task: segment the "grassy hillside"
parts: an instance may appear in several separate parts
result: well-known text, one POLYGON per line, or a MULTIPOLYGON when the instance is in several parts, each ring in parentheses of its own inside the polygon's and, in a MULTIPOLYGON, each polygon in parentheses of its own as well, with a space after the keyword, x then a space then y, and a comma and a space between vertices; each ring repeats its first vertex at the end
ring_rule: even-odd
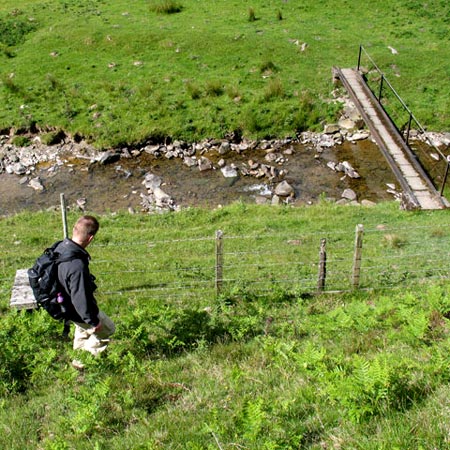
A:
MULTIPOLYGON (((60 338, 61 326, 43 313, 18 313, 8 308, 11 280, 17 268, 26 267, 48 242, 61 236, 61 216, 55 212, 26 213, 1 219, 0 350, 0 447, 11 449, 36 448, 48 450, 77 449, 283 449, 444 449, 450 446, 448 423, 450 367, 449 328, 450 299, 446 279, 411 285, 407 280, 389 289, 318 295, 294 294, 275 284, 267 295, 255 297, 250 289, 242 290, 238 282, 215 300, 193 290, 185 298, 175 297, 155 294, 169 269, 166 252, 177 253, 171 258, 178 269, 197 268, 188 273, 192 282, 203 276, 196 247, 219 227, 229 235, 262 243, 264 235, 298 236, 298 253, 304 253, 306 236, 315 230, 328 237, 333 249, 343 243, 345 234, 359 222, 374 230, 384 225, 395 266, 411 249, 433 268, 431 248, 446 248, 449 237, 447 211, 404 213, 395 204, 381 204, 373 208, 343 207, 323 203, 309 208, 275 208, 237 204, 215 211, 190 209, 176 214, 148 216, 113 214, 100 217, 102 228, 90 248, 93 272, 98 275, 100 304, 117 322, 117 334, 107 353, 97 360, 86 359, 87 369, 81 373, 69 366, 74 354, 69 343, 60 338), (193 250, 182 255, 178 250, 181 240, 193 250), (129 274, 136 265, 145 270, 136 271, 133 285, 129 274), (112 287, 122 285, 121 292, 106 292, 112 287), (390 230, 404 230, 396 239, 390 230), (160 276, 153 270, 159 261, 160 276)), ((272 250, 278 253, 279 266, 293 264, 281 256, 280 248, 272 250)), ((380 256, 386 243, 380 241, 373 251, 380 256)), ((179 280, 186 288, 190 283, 188 277, 179 280)), ((411 258, 411 271, 417 270, 417 262, 411 258)), ((246 248, 236 249, 246 259, 246 248)), ((266 258, 260 255, 259 271, 266 258)), ((69 214, 70 225, 77 216, 69 214)))
POLYGON ((105 1, 3 0, 0 7, 0 129, 38 130, 62 129, 73 135, 79 134, 100 146, 114 146, 138 143, 150 138, 159 139, 169 136, 193 141, 206 137, 220 137, 232 132, 250 137, 282 137, 306 129, 322 129, 321 120, 333 120, 337 107, 326 102, 331 96, 331 66, 356 67, 359 45, 363 44, 423 125, 437 131, 448 130, 450 126, 448 107, 450 63, 449 6, 447 1, 414 2, 402 0, 361 3, 357 1, 241 1, 157 0, 105 1))

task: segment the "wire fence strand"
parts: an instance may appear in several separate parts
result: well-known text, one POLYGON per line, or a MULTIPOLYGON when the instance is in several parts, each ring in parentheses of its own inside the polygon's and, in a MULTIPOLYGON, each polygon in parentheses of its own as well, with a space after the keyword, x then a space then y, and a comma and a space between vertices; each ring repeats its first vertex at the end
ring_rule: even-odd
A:
MULTIPOLYGON (((243 295, 250 292, 255 296, 268 295, 280 290, 297 295, 318 292, 321 265, 320 256, 321 240, 325 240, 326 265, 325 277, 321 279, 320 291, 327 292, 348 291, 356 288, 363 289, 391 288, 448 279, 450 247, 450 231, 445 226, 429 226, 364 229, 358 277, 354 278, 355 262, 355 231, 347 231, 302 233, 262 234, 255 236, 222 236, 223 251, 218 262, 216 252, 216 238, 210 236, 189 239, 155 240, 148 242, 141 238, 137 241, 96 244, 94 253, 99 256, 91 261, 91 270, 97 277, 100 296, 113 299, 118 296, 126 296, 164 301, 169 298, 190 299, 199 298, 206 305, 219 296, 243 295), (221 268, 219 281, 216 268, 219 264, 221 268), (355 278, 359 284, 354 285, 355 278)), ((36 244, 29 245, 25 253, 30 257, 16 258, 14 249, 0 243, 3 260, 0 266, 0 294, 5 297, 11 292, 16 270, 31 266, 35 257, 43 250, 36 244)))

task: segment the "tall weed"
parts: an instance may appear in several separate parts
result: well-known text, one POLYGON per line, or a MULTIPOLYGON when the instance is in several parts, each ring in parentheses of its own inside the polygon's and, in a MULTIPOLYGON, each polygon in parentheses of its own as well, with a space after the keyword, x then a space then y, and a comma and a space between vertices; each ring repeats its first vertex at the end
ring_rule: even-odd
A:
POLYGON ((264 101, 270 101, 270 100, 275 98, 282 99, 285 95, 283 84, 279 78, 273 78, 275 79, 270 79, 265 89, 263 96, 264 101))
POLYGON ((15 13, 5 17, 0 17, 0 43, 1 43, 8 47, 14 47, 24 42, 28 34, 36 30, 37 28, 37 24, 25 16, 24 12, 16 10, 15 13))
POLYGON ((181 12, 183 8, 182 4, 180 2, 173 0, 150 0, 150 9, 155 12, 159 14, 172 14, 181 12))

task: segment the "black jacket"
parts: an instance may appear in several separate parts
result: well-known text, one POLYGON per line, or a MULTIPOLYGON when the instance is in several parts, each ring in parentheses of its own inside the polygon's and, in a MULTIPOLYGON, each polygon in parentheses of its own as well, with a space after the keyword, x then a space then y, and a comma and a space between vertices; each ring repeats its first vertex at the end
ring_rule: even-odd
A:
POLYGON ((66 308, 66 319, 76 322, 86 323, 93 326, 97 326, 99 322, 98 316, 99 310, 94 296, 94 292, 96 288, 94 277, 90 274, 89 267, 90 256, 86 250, 70 239, 66 238, 55 249, 62 257, 69 256, 74 259, 64 262, 59 263, 58 268, 58 275, 59 281, 63 289, 64 304, 66 308))

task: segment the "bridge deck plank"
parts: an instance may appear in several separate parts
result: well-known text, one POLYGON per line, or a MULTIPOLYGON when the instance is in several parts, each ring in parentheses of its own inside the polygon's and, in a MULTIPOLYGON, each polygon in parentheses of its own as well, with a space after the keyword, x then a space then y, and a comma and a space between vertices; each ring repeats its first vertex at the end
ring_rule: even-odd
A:
POLYGON ((28 278, 27 269, 17 269, 10 300, 10 307, 18 309, 33 309, 37 308, 37 304, 30 286, 28 278))
POLYGON ((350 87, 359 104, 358 107, 363 109, 365 115, 370 122, 369 127, 374 127, 381 142, 378 142, 379 146, 383 146, 390 155, 392 159, 399 168, 398 172, 402 175, 404 181, 422 209, 441 209, 446 206, 446 202, 439 195, 436 191, 431 189, 432 183, 428 180, 424 180, 422 175, 413 167, 403 149, 397 142, 398 136, 394 134, 393 130, 387 128, 380 115, 380 106, 373 101, 367 94, 367 87, 362 78, 356 70, 352 69, 340 69, 341 76, 345 78, 345 81, 350 87))

